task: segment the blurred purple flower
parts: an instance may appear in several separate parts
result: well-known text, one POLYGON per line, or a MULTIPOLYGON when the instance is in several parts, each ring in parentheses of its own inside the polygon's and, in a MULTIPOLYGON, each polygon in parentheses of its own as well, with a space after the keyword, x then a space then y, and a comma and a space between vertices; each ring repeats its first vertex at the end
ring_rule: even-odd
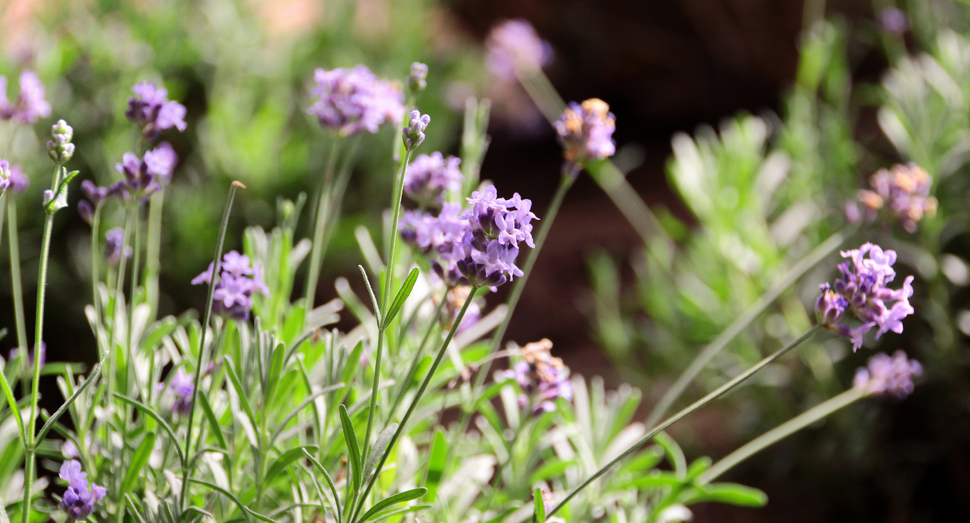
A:
POLYGON ((412 94, 418 94, 424 91, 427 85, 426 79, 428 74, 429 69, 427 65, 419 62, 413 62, 411 65, 410 74, 407 78, 407 81, 409 89, 412 94))
POLYGON ((365 130, 371 133, 376 133, 381 125, 388 121, 396 125, 402 120, 405 111, 403 93, 389 82, 378 79, 365 65, 359 65, 351 69, 340 68, 329 71, 319 68, 314 73, 315 86, 310 93, 319 99, 306 111, 311 115, 316 116, 321 125, 347 136, 365 130))
MULTIPOLYGON (((252 295, 258 291, 268 297, 270 291, 262 280, 259 266, 252 267, 248 256, 239 254, 236 250, 224 254, 223 261, 220 265, 220 278, 213 291, 213 311, 231 318, 239 320, 247 320, 253 305, 252 295)), ((212 263, 207 269, 191 281, 192 285, 211 284, 212 263)))
POLYGON ((131 246, 123 246, 125 233, 123 228, 117 227, 109 230, 105 234, 105 256, 108 266, 115 266, 120 260, 123 252, 126 259, 130 258, 133 252, 131 246))
POLYGON ((22 123, 35 123, 39 118, 49 116, 52 108, 45 98, 45 90, 35 73, 26 70, 21 73, 19 80, 20 93, 15 102, 11 104, 7 97, 7 80, 5 76, 0 75, 0 120, 12 120, 22 123))
POLYGON ((573 395, 572 385, 568 378, 569 370, 558 357, 551 357, 552 342, 546 338, 536 342, 527 344, 522 349, 522 360, 518 361, 508 370, 501 374, 502 378, 515 380, 526 396, 520 398, 520 402, 523 406, 530 405, 533 413, 544 412, 553 412, 556 408, 556 400, 562 398, 571 402, 573 395))
POLYGON ((9 184, 8 189, 14 194, 21 194, 29 188, 30 180, 19 165, 10 165, 10 173, 8 179, 9 184))
POLYGON ((549 64, 553 56, 552 48, 548 43, 540 39, 534 28, 528 21, 521 19, 516 19, 503 22, 492 29, 485 42, 486 50, 485 63, 487 68, 494 74, 500 78, 507 81, 515 80, 517 73, 532 73, 549 64))
POLYGON ((872 394, 886 395, 901 399, 912 393, 914 389, 913 378, 921 376, 923 372, 922 366, 916 361, 908 359, 903 351, 898 351, 891 357, 883 353, 879 353, 870 358, 866 367, 859 368, 854 378, 854 387, 864 389, 872 394))
POLYGON ((187 415, 191 412, 192 406, 192 397, 195 389, 193 376, 185 373, 183 369, 180 368, 167 384, 163 383, 158 383, 158 390, 162 392, 166 390, 172 394, 174 398, 172 409, 173 413, 181 415, 187 415))
POLYGON ((910 233, 916 232, 918 223, 925 216, 934 216, 939 202, 930 193, 933 179, 927 172, 914 163, 903 165, 896 165, 891 170, 881 169, 870 177, 871 190, 863 189, 858 192, 857 202, 848 202, 847 207, 847 218, 854 223, 862 220, 871 223, 878 219, 880 212, 885 211, 900 223, 905 230, 910 233))
POLYGON ((444 197, 447 192, 456 192, 461 190, 464 177, 459 168, 461 159, 451 156, 446 158, 439 152, 435 152, 430 155, 420 155, 407 167, 404 179, 404 192, 409 198, 422 207, 441 208, 444 202, 444 197))
MULTIPOLYGON (((170 181, 174 167, 177 162, 177 155, 168 143, 163 143, 154 149, 146 152, 143 159, 139 159, 136 155, 130 152, 123 154, 123 162, 115 164, 115 168, 125 177, 106 188, 106 195, 119 197, 126 202, 133 198, 143 202, 153 193, 161 189, 162 185, 170 181)), ((91 192, 98 192, 92 189, 91 192)))
POLYGON ((578 104, 573 101, 554 124, 560 142, 563 148, 568 171, 576 175, 584 163, 600 160, 613 156, 616 149, 612 136, 615 129, 615 118, 609 111, 609 105, 596 97, 578 104))
POLYGON ((125 116, 132 122, 140 128, 146 140, 152 140, 165 130, 174 127, 179 131, 183 131, 188 127, 185 121, 186 109, 181 103, 168 100, 168 93, 165 88, 161 88, 150 82, 142 82, 131 88, 135 96, 129 98, 125 116))
POLYGON ((816 303, 816 317, 825 328, 838 335, 852 339, 854 351, 861 347, 863 335, 873 327, 878 326, 876 339, 889 330, 900 334, 903 330, 902 319, 915 312, 908 299, 913 295, 912 283, 914 276, 908 276, 900 289, 890 289, 886 286, 894 279, 896 274, 892 266, 896 260, 896 252, 884 249, 868 242, 858 249, 842 252, 842 257, 852 259, 837 266, 842 274, 833 287, 826 283, 821 285, 822 293, 816 303), (847 311, 863 324, 854 328, 838 322, 847 311))
POLYGON ((909 20, 905 13, 901 10, 895 7, 886 7, 879 11, 876 16, 877 21, 882 30, 889 34, 896 35, 902 35, 909 29, 909 20))
POLYGON ((81 471, 81 464, 75 460, 70 460, 61 465, 59 477, 68 482, 69 486, 64 494, 60 505, 67 515, 69 521, 76 521, 86 519, 92 514, 95 504, 106 495, 106 489, 97 485, 88 482, 86 473, 81 471))
POLYGON ((5 160, 0 159, 0 193, 7 190, 12 184, 11 180, 12 172, 9 162, 5 160))
MULTIPOLYGON (((41 340, 39 354, 40 352, 40 366, 44 366, 46 363, 46 343, 41 340)), ((8 360, 13 361, 20 357, 21 352, 20 348, 12 348, 8 354, 8 360)), ((34 352, 28 352, 27 361, 27 367, 33 367, 34 363, 34 356, 37 351, 35 346, 34 352)))

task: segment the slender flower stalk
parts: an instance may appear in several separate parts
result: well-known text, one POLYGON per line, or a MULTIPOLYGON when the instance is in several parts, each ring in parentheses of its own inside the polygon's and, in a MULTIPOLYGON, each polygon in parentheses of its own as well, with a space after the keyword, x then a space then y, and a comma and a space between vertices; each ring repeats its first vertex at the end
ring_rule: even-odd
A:
POLYGON ((697 483, 702 484, 710 483, 732 468, 753 455, 798 431, 867 396, 868 392, 862 388, 854 387, 816 406, 767 432, 753 440, 721 459, 699 477, 697 483))
POLYGON ((157 314, 159 295, 160 256, 162 221, 165 196, 164 187, 151 196, 148 204, 149 208, 146 253, 146 261, 144 275, 144 286, 146 293, 146 302, 151 307, 148 322, 153 322, 157 314))
POLYGON ((821 325, 817 324, 802 335, 729 381, 723 385, 672 416, 653 428, 639 440, 618 456, 602 467, 575 488, 547 514, 547 518, 552 516, 568 503, 575 496, 594 481, 605 474, 611 468, 635 452, 644 444, 648 442, 661 432, 709 403, 725 394, 746 380, 766 366, 809 339, 818 331, 821 325))
MULTIPOLYGON (((382 324, 378 326, 378 340, 375 353, 374 377, 368 413, 368 421, 365 432, 364 445, 369 449, 370 437, 372 431, 381 374, 381 369, 383 350, 383 343, 387 326, 383 324, 383 316, 387 311, 392 288, 396 245, 399 234, 397 230, 397 224, 400 220, 400 216, 404 184, 403 179, 409 163, 413 147, 407 147, 399 168, 399 173, 394 182, 393 210, 389 240, 388 251, 385 268, 385 278, 382 296, 380 316, 382 324)), ((370 451, 365 449, 365 454, 370 451)))
MULTIPOLYGON (((35 439, 38 410, 40 373, 42 364, 39 352, 43 341, 43 329, 45 306, 47 272, 53 224, 54 211, 48 211, 45 216, 39 263, 34 345, 33 372, 31 385, 30 408, 27 437, 28 441, 25 451, 25 466, 23 502, 21 507, 22 515, 22 523, 30 523, 32 496, 32 485, 36 467, 35 458, 37 443, 35 439)), ((58 189, 65 170, 60 162, 57 162, 50 191, 55 194, 58 189)), ((26 346, 22 350, 27 351, 26 346)))
POLYGON ((195 418, 194 414, 199 392, 205 361, 205 343, 213 306, 213 295, 217 281, 217 277, 222 258, 222 253, 227 226, 235 194, 237 188, 246 188, 240 181, 233 181, 231 185, 223 215, 213 261, 210 269, 209 282, 205 308, 205 313, 202 325, 193 386, 191 403, 188 409, 188 417, 186 433, 185 450, 186 462, 182 464, 183 471, 182 486, 180 497, 180 505, 183 510, 188 507, 188 487, 191 474, 190 460, 192 455, 192 435, 195 418))
POLYGON ((367 498, 380 474, 387 459, 401 435, 404 431, 421 398, 426 391, 454 336, 477 292, 479 287, 473 285, 468 295, 439 350, 436 355, 426 375, 392 437, 389 441, 382 455, 368 481, 365 488, 359 497, 359 501, 353 512, 353 517, 348 521, 355 521, 360 512, 364 502, 367 498))
POLYGON ((438 324, 441 313, 446 303, 447 291, 445 295, 436 307, 435 311, 430 320, 426 331, 419 346, 411 357, 411 363, 405 376, 401 383, 400 388, 388 412, 387 423, 390 423, 404 396, 422 358, 421 357, 427 344, 436 328, 438 324))
POLYGON ((767 307, 808 271, 841 246, 855 232, 855 227, 850 226, 834 234, 816 247, 797 262, 785 273, 754 303, 750 306, 702 350, 667 390, 651 411, 645 422, 645 426, 653 426, 665 415, 668 410, 712 359, 767 309, 767 307))

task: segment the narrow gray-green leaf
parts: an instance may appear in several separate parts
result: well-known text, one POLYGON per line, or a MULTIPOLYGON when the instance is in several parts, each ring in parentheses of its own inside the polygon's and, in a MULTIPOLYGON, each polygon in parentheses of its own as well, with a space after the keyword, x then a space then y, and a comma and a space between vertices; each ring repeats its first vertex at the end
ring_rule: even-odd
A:
POLYGON ((36 441, 43 441, 47 434, 53 427, 57 421, 74 403, 82 392, 92 383, 102 368, 102 363, 97 364, 83 384, 74 391, 74 392, 47 420, 36 437, 36 441))
POLYGON ((339 413, 344 436, 348 449, 349 456, 352 469, 353 478, 352 479, 355 492, 359 490, 361 482, 361 458, 359 445, 353 425, 345 406, 342 403, 339 407, 339 413))
POLYGON ((398 427, 398 423, 394 423, 387 426, 378 436, 369 453, 362 472, 363 478, 367 478, 371 473, 376 465, 383 455, 388 444, 398 427))
POLYGON ((374 310, 375 317, 377 318, 377 322, 379 327, 383 328, 382 314, 380 309, 375 294, 367 276, 365 269, 359 264, 359 269, 364 279, 374 310))
POLYGON ((338 522, 339 522, 342 513, 336 487, 329 474, 319 461, 315 457, 304 450, 304 454, 318 470, 322 472, 331 491, 335 505, 338 522))
POLYGON ((377 503, 360 518, 356 523, 362 523, 376 515, 381 511, 390 506, 420 498, 428 492, 426 488, 421 487, 399 493, 384 499, 377 503))
POLYGON ((228 450, 228 445, 219 422, 207 398, 207 395, 201 391, 198 396, 199 404, 202 408, 203 412, 209 423, 211 431, 218 441, 221 448, 228 450))
POLYGON ((382 326, 385 330, 400 311, 412 291, 419 274, 418 268, 413 268, 409 275, 391 304, 388 311, 383 320, 382 326))
POLYGON ((27 433, 23 423, 23 417, 10 387, 3 372, 0 370, 0 386, 3 390, 3 393, 7 400, 20 432, 19 433, 22 443, 26 448, 27 444, 27 433))
POLYGON ((428 467, 425 484, 429 491, 428 501, 434 502, 436 497, 437 491, 441 481, 446 463, 447 455, 447 445, 443 430, 439 426, 435 432, 431 447, 429 454, 428 467))
POLYGON ((534 491, 534 521, 537 523, 543 523, 546 519, 546 514, 545 505, 543 499, 543 493, 541 488, 536 488, 534 491))
POLYGON ((767 502, 767 495, 760 490, 754 488, 732 483, 718 483, 705 487, 703 492, 692 497, 685 501, 685 505, 707 501, 711 501, 736 505, 740 506, 757 507, 764 506, 767 502))
POLYGON ((213 483, 203 480, 195 478, 189 478, 190 482, 199 484, 207 487, 226 496, 239 507, 247 521, 251 522, 251 511, 231 492, 213 483))
POLYGON ((302 457, 304 453, 315 453, 319 448, 314 445, 308 445, 291 449, 285 452, 273 463, 265 477, 265 482, 269 483, 285 471, 288 466, 302 457))
MULTIPOLYGON (((227 373, 238 397, 240 403, 243 407, 246 414, 254 430, 256 430, 259 426, 251 408, 247 397, 236 372, 231 358, 227 357, 224 360, 226 367, 227 373)), ((257 438, 262 439, 263 436, 257 432, 257 438)))
POLYGON ((137 401, 128 398, 118 393, 114 393, 114 396, 126 403, 136 408, 156 421, 166 432, 170 436, 171 441, 179 455, 181 463, 185 466, 186 462, 185 453, 175 432, 167 422, 151 408, 137 401))
POLYGON ((123 495, 131 491, 139 477, 142 469, 147 463, 154 448, 157 437, 156 432, 148 432, 139 445, 131 459, 122 485, 121 494, 123 495))

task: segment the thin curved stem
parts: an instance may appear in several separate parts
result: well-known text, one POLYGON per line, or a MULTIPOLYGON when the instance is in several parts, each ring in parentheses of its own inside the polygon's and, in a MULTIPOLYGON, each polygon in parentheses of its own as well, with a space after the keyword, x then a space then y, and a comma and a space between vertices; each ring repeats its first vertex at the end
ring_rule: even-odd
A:
POLYGON ((815 325, 802 335, 729 381, 723 385, 672 416, 652 429, 648 433, 622 453, 589 477, 580 485, 574 489, 547 514, 547 518, 552 516, 569 502, 575 496, 594 481, 605 474, 608 470, 635 452, 643 445, 648 442, 661 432, 714 400, 725 394, 749 378, 763 368, 810 338, 818 331, 821 325, 815 325))
POLYGON ((11 277, 12 281, 14 306, 18 345, 22 350, 21 354, 27 354, 28 346, 24 309, 21 269, 21 261, 19 249, 18 224, 16 202, 15 198, 9 198, 7 203, 9 252, 11 277))
POLYGON ((445 295, 437 306, 421 342, 412 357, 411 363, 397 395, 388 412, 387 424, 389 423, 400 404, 421 360, 421 356, 428 342, 438 323, 441 312, 446 302, 447 296, 447 290, 445 295))
MULTIPOLYGON (((195 409, 201 383, 202 372, 204 363, 205 342, 212 310, 212 301, 216 279, 221 260, 224 241, 233 202, 237 187, 246 188, 243 184, 234 180, 231 185, 223 215, 213 261, 210 271, 210 283, 208 288, 203 322, 201 332, 195 372, 194 386, 192 394, 192 401, 188 416, 185 449, 186 461, 190 460, 192 455, 191 443, 195 414, 195 409)), ((183 509, 187 508, 189 479, 191 472, 188 462, 182 463, 183 473, 180 501, 183 509)))
MULTIPOLYGON (((22 515, 22 523, 29 523, 31 510, 33 477, 35 472, 35 455, 37 447, 36 434, 36 428, 39 394, 39 384, 42 364, 40 351, 43 343, 43 331, 47 276, 54 212, 46 212, 39 262, 34 348, 33 369, 30 404, 30 414, 28 424, 28 444, 25 450, 25 469, 23 502, 21 507, 22 515)), ((63 170, 61 165, 57 164, 52 181, 52 191, 56 191, 60 182, 63 170)), ((21 355, 26 359, 27 350, 25 346, 21 355)))
POLYGON ((854 387, 814 407, 756 438, 728 455, 716 463, 709 469, 700 475, 697 483, 704 484, 709 483, 746 459, 769 446, 847 406, 865 397, 870 393, 863 389, 854 387))
POLYGON ((855 229, 850 227, 835 233, 796 263, 771 286, 764 294, 702 350, 667 390, 646 418, 645 425, 652 426, 657 423, 690 384, 714 357, 718 354, 759 316, 784 292, 807 272, 844 243, 855 229))
POLYGON ((371 491, 391 451, 405 429, 408 421, 416 409, 419 402, 428 387, 450 344, 469 306, 472 302, 478 290, 478 287, 472 287, 451 328, 426 375, 399 424, 397 429, 386 447, 382 456, 369 479, 363 492, 359 498, 359 503, 353 512, 353 516, 349 521, 354 522, 359 514, 364 502, 371 491))
POLYGON ((148 323, 153 322, 157 315, 158 310, 159 290, 160 256, 162 221, 165 197, 165 188, 163 187, 154 194, 149 201, 149 207, 144 285, 146 293, 146 302, 150 307, 148 323))
POLYGON ((388 327, 385 317, 387 313, 389 301, 392 289, 395 260, 395 253, 398 235, 397 226, 400 217, 405 173, 411 156, 411 150, 407 149, 403 157, 399 169, 399 175, 395 178, 392 220, 390 225, 388 253, 385 268, 385 279, 381 302, 381 311, 375 311, 378 315, 382 324, 378 326, 378 341, 376 349, 373 384, 368 413, 368 420, 363 441, 364 449, 362 459, 366 459, 369 453, 370 437, 372 431, 381 374, 383 347, 385 332, 388 327))

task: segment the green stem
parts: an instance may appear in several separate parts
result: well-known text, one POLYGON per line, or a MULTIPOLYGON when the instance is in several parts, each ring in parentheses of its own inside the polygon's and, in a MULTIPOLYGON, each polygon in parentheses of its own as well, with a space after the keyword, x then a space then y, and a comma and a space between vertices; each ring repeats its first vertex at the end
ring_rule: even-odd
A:
POLYGON ((210 274, 210 283, 208 287, 204 317, 201 330, 200 342, 195 371, 195 376, 191 407, 188 416, 185 447, 185 456, 186 462, 182 463, 183 473, 180 501, 183 509, 187 508, 189 479, 191 471, 189 465, 192 454, 191 447, 195 408, 201 384, 202 371, 204 367, 205 342, 212 309, 212 299, 222 255, 223 246, 234 197, 237 187, 246 188, 243 184, 234 180, 231 185, 221 223, 217 244, 210 274))
POLYGON ((437 326, 441 312, 447 300, 448 291, 446 290, 445 294, 437 306, 426 331, 419 346, 411 358, 411 363, 397 395, 388 412, 388 416, 387 423, 389 423, 400 404, 421 360, 421 356, 432 334, 437 326))
POLYGON ((100 219, 102 208, 100 202, 96 207, 92 218, 91 247, 91 264, 92 272, 91 274, 93 306, 95 310, 95 315, 96 321, 95 328, 96 340, 99 350, 99 357, 104 358, 109 348, 102 346, 102 335, 101 331, 102 323, 102 315, 99 289, 100 279, 100 268, 99 261, 101 254, 99 251, 99 243, 100 219))
POLYGON ((412 152, 408 148, 403 157, 399 169, 399 175, 395 178, 392 220, 390 226, 388 251, 385 269, 385 279, 381 301, 381 311, 376 311, 382 324, 378 326, 378 342, 376 348, 374 376, 368 414, 368 420, 363 441, 364 448, 363 459, 369 454, 370 436, 372 431, 381 374, 383 346, 383 342, 388 325, 384 324, 384 316, 387 312, 392 288, 395 259, 395 252, 398 235, 397 226, 400 217, 403 194, 403 180, 412 152))
POLYGON ((146 302, 150 307, 148 323, 154 322, 158 311, 160 262, 160 250, 163 210, 166 190, 162 188, 153 195, 149 202, 149 208, 145 270, 144 279, 144 285, 146 292, 146 302))
POLYGON ((716 463, 699 477, 698 484, 704 484, 709 483, 749 457, 796 432, 870 394, 865 389, 854 387, 820 404, 765 433, 731 453, 716 463))
POLYGON ((13 284, 13 293, 18 345, 22 349, 22 354, 26 355, 28 350, 27 332, 26 331, 22 285, 21 268, 21 260, 19 251, 18 222, 15 198, 10 198, 7 203, 9 248, 11 277, 13 284))
POLYGON ((718 388, 672 416, 652 429, 648 433, 622 453, 589 477, 580 485, 574 489, 547 514, 547 518, 552 516, 581 491, 607 472, 611 468, 635 452, 644 444, 648 442, 661 432, 714 400, 725 394, 769 364, 807 340, 814 335, 821 325, 815 325, 802 335, 718 388))
POLYGON ((398 427, 385 449, 383 454, 367 483, 362 495, 358 498, 360 501, 349 521, 354 522, 359 514, 364 502, 371 491, 389 455, 406 427, 408 421, 416 409, 419 402, 428 387, 450 344, 467 310, 478 290, 477 286, 472 288, 470 292, 451 327, 428 372, 418 389, 398 427))
MULTIPOLYGON (((21 506, 22 516, 22 523, 29 523, 30 519, 32 496, 32 486, 35 469, 35 455, 38 441, 35 441, 39 393, 39 386, 41 366, 40 350, 43 342, 43 327, 48 265, 54 213, 47 211, 45 218, 39 263, 34 347, 33 370, 30 403, 30 414, 28 422, 28 444, 25 450, 25 468, 23 501, 21 506)), ((62 166, 57 164, 52 182, 52 192, 57 190, 62 174, 62 166)), ((23 347, 22 357, 26 360, 27 348, 23 347)))
POLYGON ((668 389, 654 407, 646 419, 645 425, 649 427, 655 425, 709 362, 758 317, 784 292, 807 272, 841 245, 853 232, 846 229, 834 234, 807 254, 778 279, 765 293, 715 339, 702 350, 668 389))
POLYGON ((315 294, 322 262, 324 237, 329 212, 330 194, 333 190, 331 184, 342 140, 336 137, 332 143, 323 177, 319 186, 316 199, 315 222, 312 243, 309 270, 305 288, 307 318, 314 306, 315 294))
MULTIPOLYGON (((126 378, 125 382, 126 390, 130 392, 134 365, 133 361, 137 347, 137 342, 134 331, 134 319, 137 303, 138 284, 140 277, 141 237, 140 230, 140 209, 137 205, 133 211, 133 254, 132 275, 130 283, 128 325, 127 332, 128 336, 126 366, 126 378)), ((124 256, 124 250, 121 255, 124 256)))

